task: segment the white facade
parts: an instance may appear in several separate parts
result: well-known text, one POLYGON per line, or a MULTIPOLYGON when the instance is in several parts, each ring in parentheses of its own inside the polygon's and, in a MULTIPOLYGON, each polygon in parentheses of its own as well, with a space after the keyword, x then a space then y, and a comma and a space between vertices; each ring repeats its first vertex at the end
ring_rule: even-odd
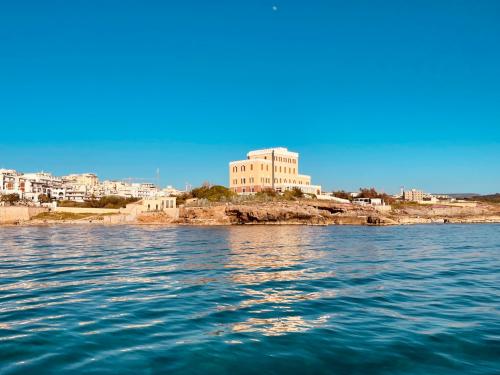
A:
POLYGON ((0 194, 18 194, 20 199, 37 203, 41 194, 47 195, 52 200, 69 200, 79 202, 91 199, 97 199, 104 196, 114 195, 129 198, 148 198, 166 194, 160 191, 154 184, 148 183, 128 183, 121 181, 105 181, 100 183, 96 175, 91 173, 79 174, 74 174, 62 177, 56 177, 49 173, 42 172, 32 173, 21 173, 14 170, 4 169, 0 169, 0 194))

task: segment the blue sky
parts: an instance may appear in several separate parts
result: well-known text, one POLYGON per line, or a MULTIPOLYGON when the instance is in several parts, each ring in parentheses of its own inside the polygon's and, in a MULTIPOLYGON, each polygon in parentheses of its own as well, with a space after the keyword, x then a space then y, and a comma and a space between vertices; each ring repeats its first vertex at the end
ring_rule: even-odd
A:
POLYGON ((0 166, 26 171, 44 170, 59 174, 94 171, 102 178, 152 177, 160 167, 162 184, 182 186, 187 181, 196 186, 206 180, 227 185, 228 161, 244 158, 248 150, 279 145, 301 153, 301 172, 309 174, 326 189, 355 189, 369 185, 388 192, 396 192, 401 185, 437 192, 471 192, 488 193, 500 191, 500 1, 402 1, 266 0, 98 1, 19 1, 3 2, 0 8, 0 166))

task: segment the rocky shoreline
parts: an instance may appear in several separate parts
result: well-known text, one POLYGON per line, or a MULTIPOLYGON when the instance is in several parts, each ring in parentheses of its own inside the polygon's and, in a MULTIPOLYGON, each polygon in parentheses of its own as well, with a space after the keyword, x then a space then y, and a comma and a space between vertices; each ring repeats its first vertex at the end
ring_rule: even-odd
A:
POLYGON ((135 216, 125 215, 91 215, 87 217, 74 220, 62 220, 40 219, 23 220, 12 224, 23 225, 84 224, 111 225, 131 224, 136 225, 181 225, 202 226, 225 225, 369 225, 374 226, 397 225, 463 223, 500 223, 500 205, 479 203, 475 206, 425 205, 404 205, 382 210, 376 207, 334 203, 309 199, 311 200, 289 201, 253 202, 240 204, 216 203, 202 207, 181 207, 179 211, 179 219, 173 219, 162 213, 146 213, 135 216))

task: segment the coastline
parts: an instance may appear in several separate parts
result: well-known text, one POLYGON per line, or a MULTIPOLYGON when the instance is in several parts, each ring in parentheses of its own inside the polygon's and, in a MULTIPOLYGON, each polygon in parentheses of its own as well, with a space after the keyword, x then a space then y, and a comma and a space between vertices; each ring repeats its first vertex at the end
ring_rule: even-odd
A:
POLYGON ((257 202, 239 204, 215 203, 205 206, 187 207, 181 206, 179 210, 179 217, 174 219, 163 213, 144 213, 137 215, 118 214, 114 215, 89 213, 85 216, 72 219, 51 219, 50 212, 28 218, 11 218, 10 222, 0 222, 0 226, 42 226, 65 225, 89 225, 110 226, 133 225, 146 226, 150 225, 163 226, 217 226, 240 225, 296 225, 319 226, 342 225, 371 226, 384 226, 428 224, 471 224, 500 223, 500 205, 479 203, 474 207, 415 205, 399 207, 388 210, 379 210, 371 206, 359 206, 311 200, 289 201, 257 202))

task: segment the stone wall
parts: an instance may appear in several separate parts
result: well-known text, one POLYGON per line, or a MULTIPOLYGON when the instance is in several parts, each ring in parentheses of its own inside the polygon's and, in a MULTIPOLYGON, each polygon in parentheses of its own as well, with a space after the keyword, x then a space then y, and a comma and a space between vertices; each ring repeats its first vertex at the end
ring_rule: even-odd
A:
POLYGON ((13 224, 29 220, 33 217, 43 212, 47 212, 49 208, 41 207, 31 207, 13 206, 7 207, 0 207, 0 224, 13 224))

